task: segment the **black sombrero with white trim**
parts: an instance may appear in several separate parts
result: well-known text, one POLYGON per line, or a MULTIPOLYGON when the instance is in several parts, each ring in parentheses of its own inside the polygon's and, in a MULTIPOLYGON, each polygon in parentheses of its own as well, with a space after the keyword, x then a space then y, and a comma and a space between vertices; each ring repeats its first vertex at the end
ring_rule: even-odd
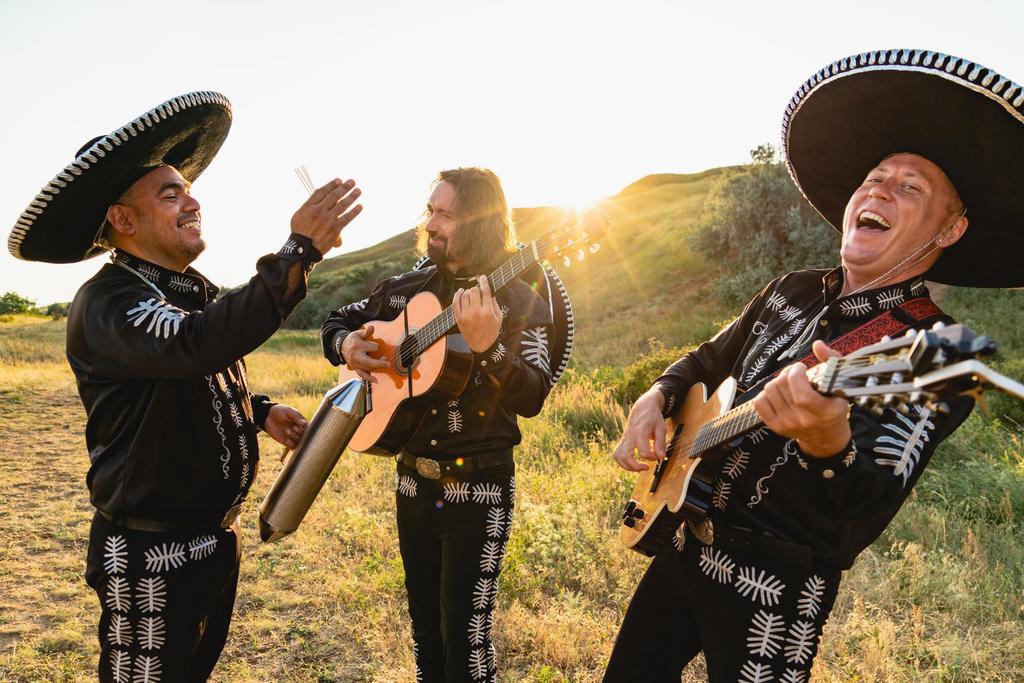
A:
POLYGON ((792 98, 784 114, 782 140, 789 173, 804 196, 832 226, 841 231, 845 205, 868 172, 888 155, 903 152, 919 154, 937 164, 949 177, 965 204, 970 225, 962 239, 946 250, 927 274, 928 279, 949 284, 979 287, 1012 287, 1024 285, 1021 257, 1024 246, 1024 88, 992 70, 965 59, 936 52, 899 49, 863 53, 830 64, 808 79, 792 98))
POLYGON ((94 243, 105 218, 107 209, 135 182, 151 170, 163 165, 173 165, 189 183, 200 175, 213 159, 226 137, 231 124, 231 105, 227 98, 217 92, 201 91, 176 97, 154 108, 118 129, 87 144, 70 164, 47 183, 18 219, 8 239, 8 248, 12 255, 23 260, 65 263, 81 261, 101 252, 103 248, 94 243))

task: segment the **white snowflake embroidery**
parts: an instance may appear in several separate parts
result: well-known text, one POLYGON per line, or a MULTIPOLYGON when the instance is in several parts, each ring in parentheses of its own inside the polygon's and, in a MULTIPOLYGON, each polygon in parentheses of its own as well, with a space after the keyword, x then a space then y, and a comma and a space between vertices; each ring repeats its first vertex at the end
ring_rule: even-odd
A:
POLYGON ((127 647, 131 645, 132 641, 131 632, 131 625, 127 616, 115 612, 111 614, 111 619, 108 632, 108 642, 112 645, 127 647))
POLYGON ((494 351, 490 355, 490 360, 493 362, 497 362, 504 358, 506 351, 506 349, 503 344, 499 342, 497 346, 494 351))
POLYGON ((127 581, 124 577, 116 576, 111 576, 108 580, 106 588, 107 592, 106 599, 106 603, 109 609, 113 611, 126 612, 130 609, 130 587, 127 581))
POLYGON ((472 493, 472 498, 474 502, 495 505, 501 504, 501 487, 497 484, 479 483, 473 486, 472 493))
POLYGON ((150 617, 144 617, 140 620, 137 632, 137 639, 140 648, 149 650, 161 648, 164 643, 165 629, 164 617, 159 616, 152 616, 150 617))
POLYGON ((513 475, 509 480, 509 494, 510 506, 514 507, 515 503, 516 495, 516 491, 515 476, 513 475))
POLYGON ((461 432, 463 427, 463 418, 461 412, 457 410, 450 410, 447 415, 448 417, 448 428, 450 433, 453 434, 461 432))
POLYGON ((746 638, 750 655, 765 658, 771 658, 781 649, 786 629, 782 616, 759 610, 754 616, 748 631, 751 635, 746 638))
POLYGON ((188 545, 189 555, 192 560, 202 559, 212 555, 216 547, 218 540, 216 535, 209 535, 201 536, 190 541, 188 545))
POLYGON ((925 291, 926 287, 923 280, 916 280, 911 284, 910 289, 911 293, 920 294, 925 291))
POLYGON ((747 434, 747 439, 753 444, 759 444, 769 435, 769 429, 765 426, 763 426, 747 434))
POLYGON ((145 264, 139 264, 136 268, 137 272, 143 275, 147 279, 155 283, 159 282, 160 276, 160 272, 155 267, 145 264))
POLYGON ((739 679, 740 683, 768 683, 772 678, 772 669, 766 664, 756 663, 751 661, 747 661, 742 668, 740 674, 742 678, 739 679))
POLYGON ((842 461, 841 461, 844 466, 848 467, 852 465, 855 461, 857 456, 857 450, 855 442, 851 442, 851 447, 849 451, 842 461))
POLYGON ((744 567, 739 570, 735 584, 737 591, 742 595, 760 603, 765 606, 778 605, 785 585, 773 575, 761 569, 759 573, 755 567, 744 567))
POLYGON ((104 567, 106 573, 111 574, 123 573, 127 566, 127 543, 123 536, 118 535, 116 536, 110 536, 105 540, 104 567))
POLYGON ((550 364, 547 331, 545 327, 539 326, 523 331, 521 343, 523 359, 542 370, 546 374, 550 374, 550 364))
POLYGON ((395 309, 400 309, 406 306, 407 302, 407 298, 403 295, 396 295, 398 294, 390 296, 388 304, 390 308, 395 309))
POLYGON ((804 617, 815 618, 819 611, 826 583, 821 577, 814 575, 807 579, 803 588, 800 593, 801 596, 798 601, 798 614, 804 617))
POLYGON ((767 358, 761 356, 750 368, 745 377, 745 381, 749 384, 762 372, 767 362, 767 358))
POLYGON ((879 292, 877 295, 877 301, 879 306, 884 309, 890 309, 902 303, 904 299, 904 294, 900 291, 895 289, 884 292, 879 292))
POLYGON ((747 465, 749 461, 749 453, 741 448, 737 448, 728 458, 723 469, 723 474, 733 480, 740 476, 747 465))
POLYGON ((289 255, 294 253, 298 251, 300 245, 290 238, 281 248, 279 253, 289 255))
POLYGON ((673 395, 669 395, 665 409, 665 413, 672 414, 676 403, 676 398, 674 394, 673 395))
POLYGON ((480 568, 481 572, 492 573, 498 568, 502 555, 502 549, 501 544, 495 541, 487 541, 483 547, 480 562, 480 568))
POLYGON ((158 577, 141 578, 136 587, 136 598, 140 611, 144 613, 155 612, 162 610, 166 603, 166 585, 164 579, 158 576, 158 577))
POLYGON ((838 306, 842 315, 849 317, 853 317, 863 315, 869 313, 872 309, 870 301, 865 296, 854 297, 838 302, 838 306))
POLYGON ((411 477, 407 475, 401 475, 398 480, 398 489, 401 494, 411 498, 416 497, 417 493, 417 482, 411 477))
POLYGON ((492 592, 492 587, 496 579, 486 578, 481 578, 476 581, 473 593, 473 609, 480 610, 486 609, 491 600, 492 592))
POLYGON ((505 525, 505 509, 497 507, 491 507, 488 511, 486 526, 487 535, 491 537, 500 537, 503 533, 505 525))
POLYGON ((233 402, 229 402, 229 413, 236 427, 240 428, 243 426, 243 422, 240 410, 233 402))
POLYGON ((488 678, 489 668, 485 649, 477 648, 470 651, 469 666, 470 672, 474 680, 482 680, 488 678))
POLYGON ((710 546, 702 546, 700 552, 700 556, 699 565, 706 575, 718 582, 724 584, 731 583, 735 564, 727 554, 710 546))
POLYGON ((159 683, 161 670, 160 659, 155 656, 147 656, 143 655, 136 659, 132 683, 159 683))
POLYGON ((490 626, 488 616, 482 613, 471 615, 468 629, 469 641, 472 646, 480 646, 488 639, 490 631, 490 626))
POLYGON ((768 473, 757 480, 755 494, 752 495, 747 505, 748 508, 752 508, 760 503, 762 499, 769 491, 766 482, 773 477, 777 469, 786 463, 790 457, 797 454, 795 443, 795 439, 791 439, 784 444, 782 453, 777 457, 775 461, 770 467, 768 473))
POLYGON ((126 313, 128 320, 133 323, 133 327, 138 327, 148 319, 149 323, 145 331, 152 334, 158 338, 168 339, 179 332, 181 322, 186 316, 184 311, 168 303, 160 301, 153 297, 144 302, 140 301, 137 305, 126 313))
POLYGON ((769 298, 766 303, 766 306, 777 312, 787 303, 785 296, 778 292, 774 292, 769 298))
POLYGON ((182 543, 173 542, 169 543, 163 543, 159 546, 154 546, 144 553, 147 571, 155 573, 167 571, 168 569, 177 568, 185 564, 186 560, 185 546, 182 543))
POLYGON ((225 480, 229 478, 229 465, 231 456, 231 452, 227 444, 227 440, 220 411, 222 404, 218 396, 213 378, 213 376, 207 376, 208 386, 212 395, 212 405, 214 413, 214 424, 222 442, 223 453, 220 457, 223 472, 225 480))
POLYGON ((124 651, 112 649, 110 657, 112 673, 115 683, 129 683, 130 679, 130 670, 131 662, 129 654, 124 651))
POLYGON ((787 668, 780 679, 780 683, 806 683, 807 672, 787 668))
POLYGON ((806 318, 799 318, 794 320, 790 326, 787 331, 789 335, 795 335, 800 333, 806 323, 806 318))
POLYGON ((785 656, 788 663, 804 665, 811 658, 816 635, 814 622, 800 620, 791 626, 786 641, 785 656))
POLYGON ((470 491, 469 484, 465 482, 451 482, 444 485, 443 490, 443 496, 446 501, 456 503, 466 502, 470 496, 470 491))
POLYGON ((802 311, 798 308, 793 306, 786 306, 783 310, 779 312, 780 317, 785 321, 789 322, 797 318, 797 317, 802 311))
POLYGON ((731 484, 720 479, 714 483, 712 499, 714 506, 720 510, 725 510, 731 490, 731 484))
POLYGON ((885 457, 874 459, 877 464, 893 468, 893 475, 901 477, 904 487, 920 458, 924 446, 930 439, 929 430, 934 429, 935 425, 930 419, 931 411, 923 407, 918 413, 920 417, 916 423, 911 418, 892 411, 887 412, 898 419, 900 423, 885 423, 881 425, 893 435, 884 434, 877 439, 873 448, 874 452, 885 457))
POLYGON ((685 528, 685 524, 681 524, 674 533, 673 538, 673 545, 678 552, 683 552, 685 545, 686 537, 685 528))
POLYGON ((765 349, 763 357, 770 357, 781 349, 793 338, 789 333, 784 333, 777 338, 770 344, 765 349))
POLYGON ((196 291, 196 285, 189 279, 183 276, 171 276, 168 281, 168 285, 170 288, 180 292, 192 292, 196 291))

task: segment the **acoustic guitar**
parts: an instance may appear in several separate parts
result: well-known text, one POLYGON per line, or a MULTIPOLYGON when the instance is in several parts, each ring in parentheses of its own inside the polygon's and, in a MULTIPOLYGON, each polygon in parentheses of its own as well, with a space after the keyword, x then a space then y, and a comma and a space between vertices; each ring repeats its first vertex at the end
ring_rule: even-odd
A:
MULTIPOLYGON (((457 326, 452 306, 444 307, 432 292, 421 292, 410 299, 396 318, 389 321, 372 321, 373 335, 369 340, 378 343, 378 349, 370 356, 388 361, 388 366, 374 372, 377 382, 371 385, 368 396, 369 410, 348 444, 350 450, 381 455, 394 455, 401 451, 412 438, 425 416, 429 405, 439 399, 452 399, 461 395, 470 378, 473 361, 473 353, 461 334, 447 334, 457 326)), ((575 256, 580 259, 599 248, 598 240, 607 229, 607 221, 600 212, 591 211, 574 223, 554 228, 516 253, 487 277, 495 294, 541 260, 550 256, 567 260, 575 256)), ((358 376, 344 364, 339 372, 339 384, 358 376)))
MULTIPOLYGON (((621 516, 620 539, 624 546, 651 557, 664 547, 684 520, 701 524, 713 503, 714 485, 725 456, 743 435, 764 425, 749 401, 732 408, 737 383, 730 377, 709 398, 705 384, 693 384, 681 406, 666 420, 666 458, 641 473, 621 516)), ((995 343, 962 325, 943 326, 939 324, 930 331, 909 331, 905 336, 864 347, 841 358, 832 358, 806 371, 812 386, 823 395, 843 397, 880 415, 887 407, 906 414, 912 404, 933 413, 949 410, 942 401, 959 395, 970 394, 980 401, 982 391, 994 388, 1024 399, 1024 385, 997 373, 975 358, 995 353, 995 343)))

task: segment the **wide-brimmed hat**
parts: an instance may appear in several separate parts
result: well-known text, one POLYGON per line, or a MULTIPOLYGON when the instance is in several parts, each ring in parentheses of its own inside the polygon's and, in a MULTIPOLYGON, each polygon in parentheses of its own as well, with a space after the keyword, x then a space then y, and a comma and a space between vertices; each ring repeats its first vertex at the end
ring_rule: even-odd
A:
POLYGON ((924 50, 897 49, 867 52, 831 63, 808 79, 793 96, 784 114, 782 137, 789 173, 807 200, 835 228, 841 231, 845 206, 868 172, 892 153, 913 153, 925 157, 942 168, 960 194, 970 223, 962 239, 946 250, 925 277, 948 284, 981 287, 1011 287, 1024 285, 1021 257, 1024 246, 1024 88, 988 68, 962 58, 924 50))
POLYGON ((188 182, 194 181, 210 163, 225 139, 231 124, 231 105, 227 98, 217 92, 201 91, 176 97, 154 108, 109 134, 90 141, 63 170, 47 183, 18 219, 8 239, 8 248, 15 257, 26 260, 65 263, 81 261, 102 252, 102 248, 95 243, 109 207, 133 184, 151 170, 164 165, 174 166, 188 182))

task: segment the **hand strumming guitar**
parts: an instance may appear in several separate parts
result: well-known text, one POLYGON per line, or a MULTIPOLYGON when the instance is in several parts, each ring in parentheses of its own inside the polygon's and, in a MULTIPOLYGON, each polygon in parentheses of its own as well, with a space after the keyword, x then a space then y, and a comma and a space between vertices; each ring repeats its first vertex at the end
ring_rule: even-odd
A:
MULTIPOLYGON (((784 368, 778 376, 766 384, 764 390, 752 400, 758 415, 768 428, 778 435, 796 439, 797 444, 804 453, 812 457, 829 457, 841 451, 851 439, 849 420, 850 405, 846 399, 823 396, 812 387, 806 375, 807 369, 801 362, 784 368)), ((818 339, 813 345, 813 350, 818 360, 824 362, 830 357, 840 355, 818 339)))
POLYGON ((389 366, 388 360, 374 358, 368 354, 378 350, 379 346, 377 342, 371 341, 373 332, 373 324, 347 334, 344 339, 341 349, 341 355, 344 359, 347 367, 354 371, 361 379, 373 383, 378 381, 370 374, 374 371, 389 366))
POLYGON ((650 465, 640 462, 637 457, 649 460, 658 460, 665 457, 666 437, 666 429, 663 414, 665 397, 658 388, 651 388, 632 405, 623 434, 613 454, 615 460, 619 466, 628 471, 638 472, 647 470, 650 465))
POLYGON ((490 348, 498 337, 503 316, 499 306, 491 291, 486 276, 481 276, 478 281, 478 285, 468 290, 458 289, 453 296, 452 307, 459 331, 474 353, 481 353, 490 348))

